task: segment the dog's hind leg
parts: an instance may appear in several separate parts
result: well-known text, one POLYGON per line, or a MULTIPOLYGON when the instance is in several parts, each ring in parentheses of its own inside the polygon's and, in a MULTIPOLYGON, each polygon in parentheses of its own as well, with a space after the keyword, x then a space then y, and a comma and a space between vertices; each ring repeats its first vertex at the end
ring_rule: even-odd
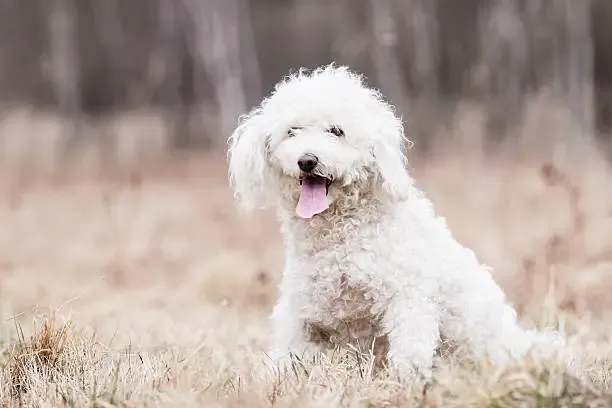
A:
POLYGON ((442 320, 443 334, 458 344, 476 360, 487 358, 495 364, 503 364, 522 357, 528 350, 531 343, 526 332, 518 325, 515 312, 510 305, 506 303, 505 296, 488 271, 474 268, 478 271, 475 273, 468 269, 463 275, 466 279, 458 282, 454 287, 454 291, 446 296, 445 313, 442 320))

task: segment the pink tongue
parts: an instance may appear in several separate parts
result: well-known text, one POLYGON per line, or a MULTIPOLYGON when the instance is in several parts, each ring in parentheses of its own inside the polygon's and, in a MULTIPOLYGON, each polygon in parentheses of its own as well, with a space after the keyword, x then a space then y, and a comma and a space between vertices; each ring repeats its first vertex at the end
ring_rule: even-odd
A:
POLYGON ((328 208, 328 204, 326 194, 326 181, 322 178, 317 178, 315 179, 304 179, 302 182, 302 186, 299 200, 296 208, 296 212, 299 217, 307 219, 312 218, 313 216, 322 212, 328 208))

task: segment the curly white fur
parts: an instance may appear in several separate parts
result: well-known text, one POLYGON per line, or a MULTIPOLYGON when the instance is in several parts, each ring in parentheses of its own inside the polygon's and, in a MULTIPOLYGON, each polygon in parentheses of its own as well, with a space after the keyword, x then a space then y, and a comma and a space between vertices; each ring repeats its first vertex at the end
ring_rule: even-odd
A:
POLYGON ((443 218, 436 216, 430 202, 414 184, 406 169, 402 153, 405 141, 402 122, 378 92, 367 87, 360 76, 343 67, 329 65, 310 72, 302 70, 280 82, 269 97, 243 119, 230 139, 229 160, 230 180, 240 202, 248 209, 276 205, 284 239, 286 262, 280 288, 280 296, 271 316, 273 331, 272 357, 281 358, 291 353, 313 353, 350 343, 366 350, 374 345, 375 352, 404 373, 430 375, 434 356, 441 337, 467 349, 477 358, 487 357, 499 363, 522 357, 540 336, 523 330, 517 324, 514 310, 506 304, 504 295, 486 266, 481 265, 474 254, 454 239, 443 218), (298 157, 309 152, 320 158, 316 173, 334 180, 328 189, 329 208, 309 220, 295 215, 300 192, 298 157), (328 130, 335 125, 345 133, 339 137, 328 130))

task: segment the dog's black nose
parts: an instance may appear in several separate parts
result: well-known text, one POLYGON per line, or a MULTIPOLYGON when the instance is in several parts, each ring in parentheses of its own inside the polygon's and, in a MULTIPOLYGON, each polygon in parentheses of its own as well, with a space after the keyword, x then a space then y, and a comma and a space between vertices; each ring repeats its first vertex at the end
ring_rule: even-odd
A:
POLYGON ((314 170, 318 163, 318 158, 314 155, 310 153, 306 153, 299 158, 297 162, 298 165, 301 170, 308 173, 314 170))

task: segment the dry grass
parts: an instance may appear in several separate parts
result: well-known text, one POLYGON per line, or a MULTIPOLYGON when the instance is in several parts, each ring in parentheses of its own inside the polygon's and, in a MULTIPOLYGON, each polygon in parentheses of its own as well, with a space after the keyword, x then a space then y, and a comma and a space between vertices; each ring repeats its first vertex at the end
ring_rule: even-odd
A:
POLYGON ((584 357, 583 364, 571 372, 535 357, 513 367, 494 368, 483 362, 471 366, 454 361, 441 361, 434 382, 405 384, 391 372, 373 378, 368 356, 333 353, 315 362, 295 360, 291 370, 277 373, 267 365, 268 315, 275 298, 275 287, 282 264, 282 247, 273 214, 238 215, 227 187, 223 156, 199 156, 127 173, 105 169, 92 172, 59 172, 47 177, 4 175, 0 186, 0 406, 50 407, 55 406, 221 406, 276 407, 473 406, 610 406, 612 402, 612 333, 610 329, 612 300, 612 191, 608 187, 611 171, 595 151, 587 152, 578 167, 555 165, 544 156, 511 155, 488 160, 460 149, 412 161, 413 172, 461 241, 474 248, 482 259, 495 267, 495 275, 518 310, 525 325, 555 325, 567 334, 573 351, 584 357))

